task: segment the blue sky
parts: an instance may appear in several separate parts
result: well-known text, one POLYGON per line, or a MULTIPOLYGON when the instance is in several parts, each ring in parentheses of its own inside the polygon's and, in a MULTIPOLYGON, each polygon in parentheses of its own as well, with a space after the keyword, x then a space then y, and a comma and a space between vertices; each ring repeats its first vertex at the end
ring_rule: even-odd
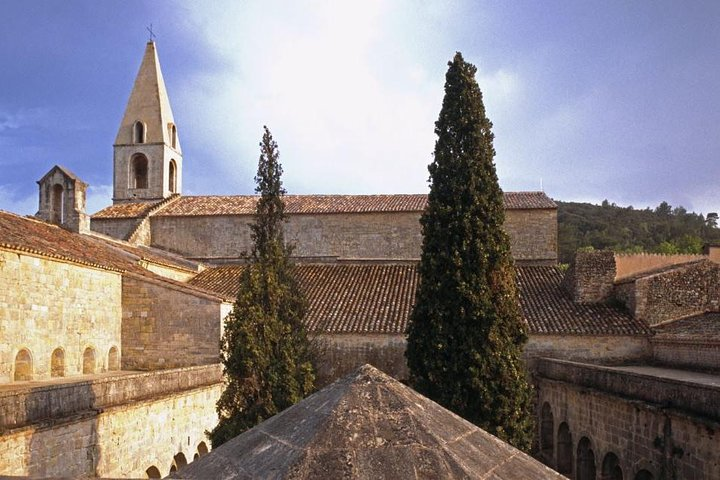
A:
POLYGON ((433 127, 440 108, 447 62, 457 50, 478 67, 477 77, 494 130, 498 173, 504 190, 545 190, 553 199, 597 202, 606 198, 621 205, 654 206, 664 200, 703 213, 720 210, 720 87, 720 27, 720 2, 542 1, 514 2, 466 1, 261 2, 105 1, 0 1, 4 27, 0 31, 0 208, 25 214, 37 211, 37 180, 55 164, 65 165, 90 184, 89 210, 94 211, 110 203, 112 176, 112 146, 147 39, 146 25, 152 24, 184 155, 184 194, 251 194, 263 125, 267 123, 279 145, 288 193, 410 193, 427 191, 427 168, 434 145, 433 127))

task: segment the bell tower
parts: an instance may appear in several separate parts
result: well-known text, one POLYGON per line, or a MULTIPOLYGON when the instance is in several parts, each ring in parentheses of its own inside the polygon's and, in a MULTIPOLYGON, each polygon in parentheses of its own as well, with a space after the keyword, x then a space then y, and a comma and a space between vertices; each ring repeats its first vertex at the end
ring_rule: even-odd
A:
POLYGON ((163 199, 175 193, 181 193, 182 177, 182 154, 175 125, 154 42, 149 40, 114 144, 114 180, 113 203, 163 199))

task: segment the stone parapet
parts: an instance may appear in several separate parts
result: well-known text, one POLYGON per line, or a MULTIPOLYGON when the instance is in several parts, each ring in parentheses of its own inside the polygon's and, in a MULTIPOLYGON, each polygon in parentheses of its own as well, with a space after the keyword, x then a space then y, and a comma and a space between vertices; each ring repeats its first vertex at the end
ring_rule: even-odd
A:
POLYGON ((537 360, 537 373, 540 377, 566 382, 576 386, 590 388, 603 392, 675 409, 702 416, 716 421, 720 420, 720 386, 673 378, 662 377, 608 367, 547 358, 537 360))
POLYGON ((0 390, 0 435, 9 430, 39 422, 56 421, 60 419, 89 412, 97 413, 107 408, 147 399, 170 395, 202 386, 214 385, 222 382, 222 370, 220 364, 209 365, 158 371, 125 373, 99 378, 78 381, 69 383, 65 382, 40 385, 30 383, 26 384, 18 384, 0 390))

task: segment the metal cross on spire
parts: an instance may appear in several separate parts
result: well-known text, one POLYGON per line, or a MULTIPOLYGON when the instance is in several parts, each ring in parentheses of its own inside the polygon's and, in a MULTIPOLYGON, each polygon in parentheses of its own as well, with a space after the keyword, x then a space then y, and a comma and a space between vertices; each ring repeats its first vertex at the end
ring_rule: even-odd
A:
POLYGON ((157 37, 156 36, 153 31, 152 28, 153 28, 152 23, 151 23, 149 27, 146 27, 150 35, 149 40, 151 42, 153 42, 153 39, 157 37))

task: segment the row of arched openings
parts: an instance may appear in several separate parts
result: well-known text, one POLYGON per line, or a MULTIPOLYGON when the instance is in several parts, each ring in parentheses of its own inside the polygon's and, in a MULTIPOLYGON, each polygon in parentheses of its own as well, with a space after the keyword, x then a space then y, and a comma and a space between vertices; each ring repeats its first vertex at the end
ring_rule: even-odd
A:
POLYGON ((550 466, 555 467, 558 472, 577 480, 622 480, 631 478, 635 480, 654 480, 654 475, 646 469, 638 470, 633 477, 625 477, 621 466, 619 457, 613 452, 606 453, 600 466, 600 476, 598 477, 596 458, 590 439, 585 435, 580 438, 575 449, 570 428, 567 422, 561 422, 556 431, 552 410, 548 402, 544 402, 540 415, 540 454, 545 463, 550 466), (573 466, 576 470, 573 478, 573 466))
MULTIPOLYGON (((22 348, 16 355, 14 363, 14 381, 28 381, 32 380, 34 374, 32 353, 26 348, 22 348)), ((66 373, 65 351, 61 346, 52 351, 50 362, 50 371, 51 377, 64 377, 66 373)), ((83 351, 82 364, 82 374, 92 374, 97 373, 97 366, 96 353, 94 347, 88 347, 83 351)), ((114 346, 108 350, 108 370, 113 371, 120 370, 120 361, 118 348, 114 346)))
MULTIPOLYGON (((146 156, 142 154, 135 154, 131 160, 131 188, 140 189, 147 189, 149 184, 148 175, 148 160, 146 156)), ((171 193, 177 193, 177 166, 175 160, 170 160, 168 170, 168 188, 171 193)))
MULTIPOLYGON (((169 469, 169 473, 170 475, 189 463, 187 460, 183 452, 179 452, 174 456, 169 469)), ((197 448, 197 450, 193 457, 193 461, 208 453, 208 448, 206 442, 200 442, 197 448)), ((147 478, 162 478, 162 475, 158 467, 153 465, 146 470, 147 478)))

